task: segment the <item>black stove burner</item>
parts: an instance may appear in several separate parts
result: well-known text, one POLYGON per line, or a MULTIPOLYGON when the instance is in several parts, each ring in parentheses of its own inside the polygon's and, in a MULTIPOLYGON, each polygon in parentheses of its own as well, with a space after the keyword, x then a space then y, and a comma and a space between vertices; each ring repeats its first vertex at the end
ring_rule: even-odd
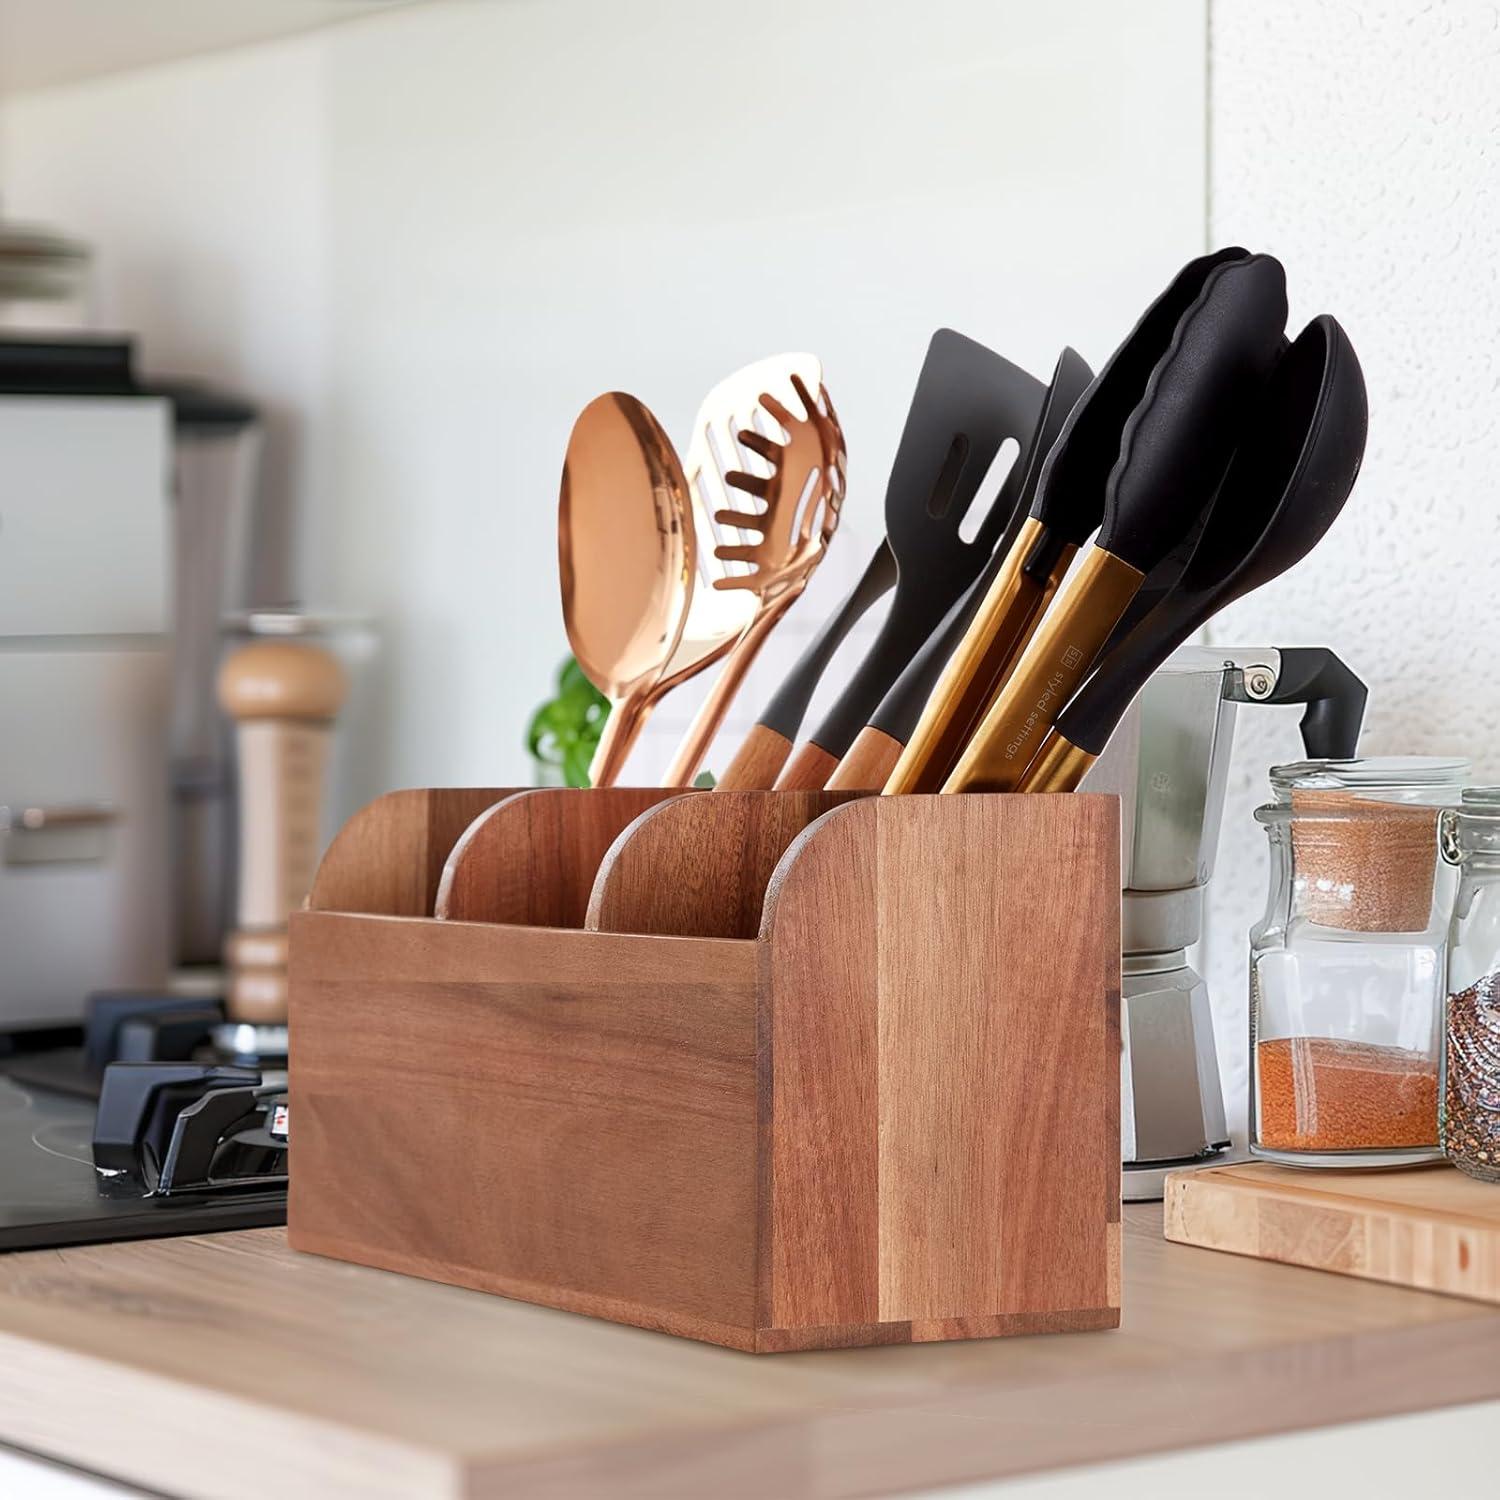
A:
POLYGON ((286 1222, 286 1074, 219 1064, 213 1036, 225 1019, 215 1002, 112 996, 94 1002, 84 1046, 18 1055, 0 1066, 0 1251, 264 1226, 286 1222), (159 1048, 167 1060, 143 1060, 159 1048))

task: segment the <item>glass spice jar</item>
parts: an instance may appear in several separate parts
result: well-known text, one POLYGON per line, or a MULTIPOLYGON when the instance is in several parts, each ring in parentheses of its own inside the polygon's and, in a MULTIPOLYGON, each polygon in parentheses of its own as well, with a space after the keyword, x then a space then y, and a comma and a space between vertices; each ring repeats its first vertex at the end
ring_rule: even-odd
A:
POLYGON ((1469 768, 1461 759, 1390 757, 1342 762, 1304 762, 1272 769, 1273 801, 1255 812, 1269 839, 1273 865, 1266 914, 1251 932, 1250 1015, 1251 1069, 1250 1149, 1254 1155, 1293 1165, 1369 1168, 1438 1159, 1439 1050, 1444 986, 1444 954, 1453 881, 1451 869, 1438 858, 1438 821, 1444 806, 1456 801, 1469 768))
POLYGON ((1500 1183, 1500 786, 1466 789, 1459 808, 1443 813, 1441 839, 1443 858, 1459 868, 1459 881, 1448 941, 1446 1001, 1440 1089, 1441 1141, 1445 1156, 1467 1173, 1482 1180, 1500 1183))

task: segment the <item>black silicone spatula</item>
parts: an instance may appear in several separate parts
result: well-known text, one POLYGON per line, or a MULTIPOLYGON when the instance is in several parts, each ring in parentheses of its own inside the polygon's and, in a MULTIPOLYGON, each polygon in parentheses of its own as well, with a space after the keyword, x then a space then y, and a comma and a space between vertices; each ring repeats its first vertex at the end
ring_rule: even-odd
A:
POLYGON ((1073 349, 1066 347, 1056 363, 1034 430, 1016 463, 1025 476, 1000 540, 979 575, 949 611, 892 685, 825 785, 831 790, 878 790, 886 784, 944 668, 974 618, 1032 509, 1042 464, 1068 416, 1093 378, 1087 363, 1073 349))
POLYGON ((1280 360, 1248 424, 1191 557, 1178 583, 1104 658, 1058 717, 1054 730, 1022 780, 1019 790, 1072 791, 1104 746, 1140 688, 1169 655, 1224 606, 1287 571, 1318 543, 1341 511, 1355 481, 1363 455, 1367 428, 1366 392, 1359 361, 1336 319, 1325 314, 1311 322, 1280 360))
POLYGON ((1103 516, 1110 471, 1116 461, 1122 428, 1142 399, 1155 366, 1169 348, 1181 319, 1198 299, 1209 276, 1220 266, 1250 257, 1242 247, 1228 247, 1189 262, 1154 301, 1070 411, 1063 411, 1064 425, 1048 448, 1032 452, 1028 484, 1033 495, 1028 512, 1016 518, 998 554, 982 599, 929 691, 884 788, 887 793, 933 792, 939 790, 1049 604, 1077 550, 1097 528, 1103 516))
POLYGON ((1024 480, 1023 454, 971 537, 964 524, 998 451, 1008 437, 1025 444, 1034 428, 1046 387, 1027 372, 965 336, 944 328, 930 342, 893 464, 885 500, 886 537, 898 568, 894 596, 882 627, 829 714, 783 768, 777 787, 816 789, 822 785, 895 678, 990 557, 1024 480))
POLYGON ((1100 530, 1024 650, 942 789, 1013 791, 1059 712, 1088 671, 1145 577, 1192 529, 1218 489, 1245 422, 1280 353, 1287 310, 1283 268, 1272 256, 1255 255, 1218 265, 1209 273, 1199 297, 1177 323, 1169 347, 1153 368, 1144 394, 1119 427, 1106 423, 1076 452, 1073 436, 1087 426, 1082 413, 1053 450, 1041 481, 1045 488, 1077 466, 1085 474, 1098 474, 1099 456, 1085 457, 1094 444, 1117 453, 1109 475, 1100 530))

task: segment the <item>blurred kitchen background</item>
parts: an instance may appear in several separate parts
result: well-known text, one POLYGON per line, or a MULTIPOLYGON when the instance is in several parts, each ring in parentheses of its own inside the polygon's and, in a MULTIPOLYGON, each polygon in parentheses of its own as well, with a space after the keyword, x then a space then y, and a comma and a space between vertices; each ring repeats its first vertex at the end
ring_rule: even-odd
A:
MULTIPOLYGON (((1291 327, 1331 308, 1361 351, 1372 417, 1366 468, 1343 520, 1310 561, 1215 623, 1216 643, 1333 646, 1372 688, 1363 752, 1468 754, 1479 782, 1499 775, 1500 692, 1485 661, 1499 576, 1500 283, 1489 248, 1500 228, 1500 22, 1491 4, 1300 3, 1296 0, 1067 0, 1044 7, 1012 0, 766 0, 754 7, 708 0, 0 0, 0 221, 46 227, 92 252, 73 299, 0 309, 0 321, 128 336, 143 387, 191 379, 254 412, 260 461, 243 604, 333 611, 365 645, 340 724, 331 821, 390 786, 527 785, 535 775, 522 735, 565 650, 555 571, 556 484, 573 415, 601 389, 632 390, 680 437, 709 385, 752 358, 801 347, 820 355, 849 440, 850 501, 831 557, 762 657, 708 763, 721 764, 813 627, 854 578, 881 532, 881 498, 913 380, 934 327, 956 326, 1045 378, 1065 342, 1099 365, 1174 269, 1208 245, 1238 242, 1276 253, 1294 270, 1291 327)), ((1210 981, 1228 1100, 1245 1098, 1245 932, 1265 899, 1264 837, 1250 818, 1271 763, 1298 757, 1295 709, 1243 714, 1201 969, 1210 981)), ((33 730, 68 625, 18 622, 0 599, 0 648, 11 664, 0 701, 0 804, 32 793, 3 784, 33 730)), ((75 448, 82 426, 42 437, 0 396, 0 581, 10 484, 75 448)), ((667 700, 626 780, 653 780, 707 683, 667 700)), ((110 655, 103 694, 163 622, 76 627, 110 655)), ((100 516, 126 459, 95 469, 100 516)), ((15 968, 0 980, 0 1011, 18 1005, 15 968)), ((162 851, 146 839, 131 856, 153 870, 162 851)), ((61 910, 48 941, 69 941, 61 910)), ((91 983, 151 982, 126 972, 91 983)))

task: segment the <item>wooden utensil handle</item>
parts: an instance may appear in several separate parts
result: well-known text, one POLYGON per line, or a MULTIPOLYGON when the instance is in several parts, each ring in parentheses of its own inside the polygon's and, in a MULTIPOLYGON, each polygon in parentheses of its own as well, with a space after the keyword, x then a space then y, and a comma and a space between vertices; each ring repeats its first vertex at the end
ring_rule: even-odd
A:
POLYGON ((716 790, 763 790, 772 788, 793 747, 792 740, 759 722, 753 727, 716 784, 716 790))
POLYGON ((884 787, 901 756, 903 748, 900 741, 873 726, 866 726, 826 782, 825 789, 829 791, 878 791, 884 787))
POLYGON ((810 740, 799 745, 775 781, 775 790, 811 791, 823 789, 837 767, 839 758, 810 740))

